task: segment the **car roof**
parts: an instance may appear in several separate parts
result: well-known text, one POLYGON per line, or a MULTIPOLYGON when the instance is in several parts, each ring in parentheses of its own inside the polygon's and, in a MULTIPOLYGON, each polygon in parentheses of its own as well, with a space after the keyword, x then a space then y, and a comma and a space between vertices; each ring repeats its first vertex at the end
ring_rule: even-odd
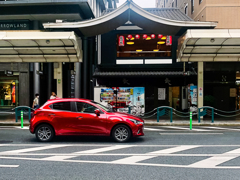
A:
POLYGON ((62 101, 85 101, 89 102, 92 101, 92 100, 80 98, 58 98, 54 99, 49 99, 48 102, 54 102, 57 101, 55 102, 62 101))

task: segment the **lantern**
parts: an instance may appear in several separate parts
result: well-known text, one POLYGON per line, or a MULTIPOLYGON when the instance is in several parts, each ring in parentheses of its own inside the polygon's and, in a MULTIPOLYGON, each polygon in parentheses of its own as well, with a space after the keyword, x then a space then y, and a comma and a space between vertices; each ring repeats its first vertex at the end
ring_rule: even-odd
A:
POLYGON ((158 36, 159 40, 160 39, 164 36, 160 34, 158 36))
POLYGON ((151 39, 155 39, 155 34, 153 34, 149 37, 151 37, 151 39))
POLYGON ((143 39, 147 39, 148 36, 145 34, 143 35, 143 39))
POLYGON ((135 37, 136 39, 140 39, 140 35, 136 35, 135 37))
POLYGON ((127 37, 130 41, 132 39, 132 35, 128 35, 127 37))

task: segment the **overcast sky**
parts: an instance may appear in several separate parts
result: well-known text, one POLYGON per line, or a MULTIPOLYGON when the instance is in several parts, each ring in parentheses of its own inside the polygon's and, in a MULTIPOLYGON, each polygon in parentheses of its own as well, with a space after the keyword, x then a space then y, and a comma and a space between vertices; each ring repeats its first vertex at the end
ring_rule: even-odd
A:
MULTIPOLYGON (((134 2, 143 8, 154 8, 155 6, 155 0, 133 0, 134 2)), ((118 7, 120 6, 125 2, 127 1, 125 0, 119 0, 118 7)))

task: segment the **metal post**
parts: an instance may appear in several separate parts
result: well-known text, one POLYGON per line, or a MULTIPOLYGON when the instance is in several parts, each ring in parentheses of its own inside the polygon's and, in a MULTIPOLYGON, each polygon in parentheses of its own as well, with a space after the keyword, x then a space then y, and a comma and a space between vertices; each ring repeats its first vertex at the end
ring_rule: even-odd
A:
POLYGON ((201 120, 199 119, 201 118, 200 115, 200 108, 198 108, 198 122, 199 124, 201 120))
POLYGON ((214 109, 212 107, 212 123, 214 123, 214 109))
POLYGON ((131 114, 131 108, 132 107, 128 106, 128 113, 131 114))
POLYGON ((81 71, 82 63, 78 62, 76 62, 75 65, 75 72, 76 70, 75 79, 75 98, 80 98, 82 97, 81 94, 82 81, 81 80, 81 71))
POLYGON ((19 108, 15 108, 15 118, 17 123, 18 121, 18 114, 16 113, 18 113, 17 109, 19 108))
POLYGON ((159 122, 159 108, 157 108, 157 122, 159 122))
POLYGON ((192 130, 192 112, 190 112, 190 130, 192 130))
POLYGON ((23 128, 23 109, 21 112, 21 128, 23 128))
POLYGON ((48 87, 47 85, 48 89, 48 99, 51 95, 52 90, 53 92, 52 88, 52 84, 53 80, 52 81, 53 77, 53 63, 48 63, 48 67, 47 65, 48 71, 48 81, 47 79, 48 87))
POLYGON ((33 79, 34 83, 33 81, 34 87, 34 97, 36 93, 40 93, 40 74, 39 76, 38 72, 40 69, 40 64, 38 63, 34 63, 34 69, 33 67, 34 70, 33 75, 33 79))
POLYGON ((171 107, 170 114, 170 121, 172 124, 173 120, 173 116, 172 118, 173 114, 172 116, 173 111, 171 107))

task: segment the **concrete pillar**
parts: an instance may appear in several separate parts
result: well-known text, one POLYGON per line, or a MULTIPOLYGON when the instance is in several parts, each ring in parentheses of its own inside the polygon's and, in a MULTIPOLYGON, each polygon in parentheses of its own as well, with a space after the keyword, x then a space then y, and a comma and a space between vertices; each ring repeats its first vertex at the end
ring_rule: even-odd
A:
POLYGON ((60 98, 64 97, 63 96, 63 91, 62 84, 63 86, 62 79, 62 63, 54 63, 54 79, 58 80, 57 81, 57 96, 60 98))
POLYGON ((88 98, 88 93, 89 89, 88 84, 89 86, 88 79, 89 81, 88 76, 88 66, 89 68, 88 63, 88 38, 83 38, 83 98, 87 98, 86 99, 88 98))
POLYGON ((39 93, 40 95, 40 74, 39 76, 38 72, 40 69, 40 63, 34 63, 33 68, 33 79, 34 89, 33 87, 34 97, 36 93, 39 93))
POLYGON ((81 76, 81 69, 82 63, 78 62, 76 63, 75 64, 75 73, 76 71, 75 78, 75 98, 81 98, 81 89, 82 85, 81 76))
POLYGON ((204 67, 203 62, 198 62, 198 108, 199 108, 203 107, 203 100, 204 100, 203 96, 203 92, 204 78, 204 67))

